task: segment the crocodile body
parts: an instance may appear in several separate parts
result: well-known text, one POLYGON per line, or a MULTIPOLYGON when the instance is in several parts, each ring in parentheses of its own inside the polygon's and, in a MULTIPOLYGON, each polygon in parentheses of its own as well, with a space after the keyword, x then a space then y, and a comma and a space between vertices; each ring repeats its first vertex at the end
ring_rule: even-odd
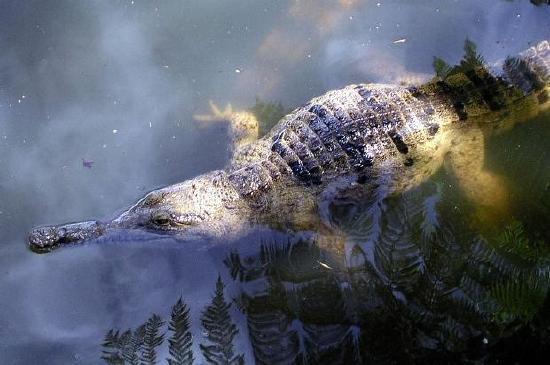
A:
POLYGON ((310 101, 287 115, 264 137, 257 139, 258 123, 252 114, 244 112, 220 111, 213 106, 214 116, 201 116, 199 121, 224 120, 231 122, 231 135, 235 145, 232 161, 226 169, 214 171, 184 182, 151 192, 121 215, 107 222, 93 221, 34 229, 29 238, 30 247, 37 252, 48 251, 62 244, 81 241, 98 236, 113 228, 144 228, 159 231, 216 236, 225 236, 258 224, 297 229, 319 229, 326 224, 327 208, 330 202, 350 190, 357 188, 386 195, 407 190, 431 176, 449 156, 458 177, 470 185, 471 197, 489 205, 499 189, 498 180, 482 170, 483 136, 477 126, 478 119, 491 121, 548 108, 550 53, 548 41, 544 41, 520 55, 497 66, 503 73, 496 77, 484 67, 461 67, 463 71, 436 79, 420 87, 374 84, 358 84, 331 91, 310 101))

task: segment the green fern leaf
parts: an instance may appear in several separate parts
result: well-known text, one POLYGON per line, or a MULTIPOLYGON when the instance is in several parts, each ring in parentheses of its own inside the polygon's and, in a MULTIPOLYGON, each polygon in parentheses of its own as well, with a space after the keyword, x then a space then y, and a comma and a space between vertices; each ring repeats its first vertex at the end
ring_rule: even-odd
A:
POLYGON ((505 322, 511 321, 517 318, 524 321, 530 321, 541 307, 547 294, 549 284, 547 278, 542 278, 537 275, 532 274, 516 279, 510 279, 506 281, 498 283, 491 287, 489 291, 489 296, 497 302, 499 306, 499 310, 495 315, 500 321, 505 322))

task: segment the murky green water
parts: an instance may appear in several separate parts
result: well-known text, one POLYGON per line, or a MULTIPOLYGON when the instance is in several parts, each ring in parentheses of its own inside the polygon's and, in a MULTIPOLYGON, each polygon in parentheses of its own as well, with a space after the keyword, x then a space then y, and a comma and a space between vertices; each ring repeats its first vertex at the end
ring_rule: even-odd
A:
POLYGON ((224 344, 225 355, 237 362, 274 364, 299 363, 545 363, 550 347, 550 231, 547 223, 550 217, 550 115, 524 118, 509 128, 485 127, 485 167, 505 181, 509 213, 488 226, 479 223, 476 207, 463 196, 455 176, 443 168, 428 181, 401 195, 385 197, 381 202, 346 200, 333 208, 331 219, 347 233, 343 253, 318 245, 314 232, 285 233, 261 227, 238 240, 227 242, 188 242, 140 233, 122 233, 84 245, 37 256, 25 248, 25 236, 32 226, 111 216, 149 191, 224 166, 228 159, 226 131, 222 126, 200 128, 191 117, 208 109, 208 100, 263 111, 255 101, 282 104, 267 111, 275 116, 329 90, 356 82, 415 83, 431 78, 433 55, 455 64, 461 57, 464 40, 470 37, 486 60, 494 62, 550 36, 550 7, 525 1, 240 1, 132 1, 108 3, 59 1, 0 2, 0 361, 7 364, 68 364, 131 363, 139 357, 163 363, 178 354, 199 364, 218 350, 210 346, 224 344), (89 169, 82 161, 94 161, 89 169))

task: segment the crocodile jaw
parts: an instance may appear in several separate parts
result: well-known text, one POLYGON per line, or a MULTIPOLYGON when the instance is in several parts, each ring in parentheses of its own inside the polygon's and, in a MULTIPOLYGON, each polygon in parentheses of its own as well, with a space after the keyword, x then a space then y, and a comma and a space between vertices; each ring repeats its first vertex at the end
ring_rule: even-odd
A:
POLYGON ((39 253, 47 253, 63 245, 74 243, 78 243, 98 237, 104 234, 107 227, 107 224, 96 221, 84 221, 86 222, 73 223, 55 226, 46 226, 33 229, 29 235, 28 240, 29 248, 33 251, 39 253))

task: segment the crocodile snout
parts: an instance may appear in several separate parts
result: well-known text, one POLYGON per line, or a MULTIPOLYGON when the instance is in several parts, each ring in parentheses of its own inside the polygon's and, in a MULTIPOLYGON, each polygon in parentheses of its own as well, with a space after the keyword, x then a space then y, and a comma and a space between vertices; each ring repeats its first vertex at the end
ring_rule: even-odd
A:
POLYGON ((57 226, 53 226, 39 227, 32 230, 28 238, 28 243, 31 250, 38 253, 46 253, 62 245, 81 242, 87 240, 101 236, 104 232, 106 227, 105 224, 95 221, 88 221, 86 222, 74 223, 57 226))

